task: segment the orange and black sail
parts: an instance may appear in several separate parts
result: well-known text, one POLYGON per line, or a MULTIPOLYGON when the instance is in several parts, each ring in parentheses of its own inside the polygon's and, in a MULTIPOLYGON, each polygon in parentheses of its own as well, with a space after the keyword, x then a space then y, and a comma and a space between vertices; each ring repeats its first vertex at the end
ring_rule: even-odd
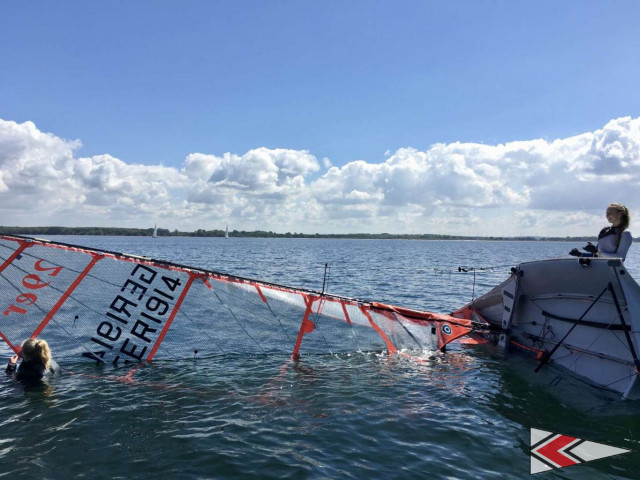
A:
POLYGON ((274 284, 152 259, 18 236, 0 236, 0 338, 17 353, 23 339, 40 335, 47 339, 58 360, 88 359, 100 363, 118 365, 150 361, 155 358, 186 357, 235 353, 287 353, 295 357, 307 353, 333 353, 378 350, 393 352, 404 349, 442 349, 447 343, 472 331, 473 323, 467 320, 274 284))

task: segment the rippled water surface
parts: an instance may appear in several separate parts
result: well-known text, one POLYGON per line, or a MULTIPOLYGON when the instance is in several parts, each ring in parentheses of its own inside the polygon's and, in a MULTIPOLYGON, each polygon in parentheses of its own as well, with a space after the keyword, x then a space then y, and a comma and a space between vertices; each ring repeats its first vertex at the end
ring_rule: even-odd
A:
MULTIPOLYGON (((455 345, 446 353, 414 352, 414 358, 378 353, 339 355, 309 355, 294 363, 285 356, 229 356, 154 362, 137 369, 130 382, 123 382, 119 371, 79 363, 40 388, 26 389, 7 377, 0 388, 0 477, 12 478, 514 478, 529 477, 529 429, 533 427, 640 451, 640 403, 620 401, 617 395, 590 387, 550 367, 534 375, 534 360, 490 346, 455 345)), ((316 290, 322 289, 325 264, 329 263, 328 292, 446 313, 458 308, 505 278, 510 267, 521 261, 565 255, 574 245, 560 242, 448 242, 359 240, 51 237, 60 241, 164 259, 184 264, 316 290), (474 274, 458 274, 457 266, 497 267, 474 274)), ((640 455, 636 452, 536 476, 542 478, 639 478, 640 455)), ((640 255, 633 246, 626 264, 633 277, 639 279, 640 255)))

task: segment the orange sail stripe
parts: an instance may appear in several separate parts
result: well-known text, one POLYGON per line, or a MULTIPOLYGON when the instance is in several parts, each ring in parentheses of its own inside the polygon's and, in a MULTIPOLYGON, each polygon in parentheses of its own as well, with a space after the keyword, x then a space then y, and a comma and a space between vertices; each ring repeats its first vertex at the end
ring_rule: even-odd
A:
POLYGON ((147 359, 148 362, 152 360, 155 355, 167 332, 172 323, 188 292, 192 284, 195 279, 202 276, 191 272, 190 272, 188 281, 173 309, 157 340, 156 341, 147 359))
POLYGON ((253 352, 257 348, 264 352, 283 351, 294 360, 305 351, 324 351, 325 346, 332 351, 382 349, 394 354, 405 348, 440 347, 479 326, 483 322, 475 313, 468 319, 370 302, 216 272, 149 258, 23 237, 0 237, 5 259, 0 259, 1 281, 9 283, 6 272, 20 276, 14 269, 18 266, 26 272, 23 282, 28 289, 36 275, 29 273, 32 255, 36 262, 35 270, 56 273, 65 267, 66 274, 58 279, 57 287, 19 295, 7 311, 11 318, 0 325, 0 342, 5 341, 13 351, 19 350, 18 339, 45 334, 58 354, 79 355, 99 363, 124 363, 155 361, 157 356, 180 356, 199 351, 207 354, 253 352), (73 310, 87 308, 87 314, 78 325, 63 324, 58 320, 72 303, 73 310), (317 328, 316 319, 328 327, 306 338, 317 328), (177 319, 178 311, 194 324, 182 325, 183 316, 177 319), (222 335, 219 346, 214 338, 218 332, 222 335), (205 284, 191 288, 198 279, 205 284), (266 335, 254 334, 256 329, 265 331, 266 335), (207 342, 205 337, 213 334, 213 342, 207 342), (321 342, 325 334, 335 337, 321 342), (40 307, 29 308, 37 299, 40 307), (76 341, 76 347, 69 349, 70 341, 76 341), (29 247, 34 247, 26 254, 19 254, 29 247), (180 275, 166 274, 172 270, 180 275))
POLYGON ((18 249, 0 266, 0 273, 18 257, 24 250, 33 245, 30 243, 24 242, 20 242, 20 245, 18 249))
POLYGON ((367 318, 374 329, 375 329, 385 342, 390 353, 396 353, 397 349, 391 342, 386 335, 380 328, 373 320, 370 314, 364 307, 360 307, 361 311, 367 318))
POLYGON ((94 255, 91 261, 80 275, 76 279, 54 306, 51 310, 32 334, 31 337, 34 338, 38 336, 57 312, 59 309, 82 281, 97 262, 105 256, 100 255, 94 255))
POLYGON ((420 311, 397 306, 385 304, 377 302, 371 302, 372 307, 392 311, 411 321, 420 320, 429 320, 452 323, 452 324, 464 326, 471 325, 470 321, 465 318, 463 319, 449 315, 425 311, 420 311))
POLYGON ((21 348, 13 345, 8 339, 1 331, 0 333, 0 338, 2 338, 7 344, 16 354, 20 354, 21 348))
POLYGON ((344 313, 347 324, 351 325, 351 321, 347 310, 346 308, 346 304, 344 302, 340 302, 344 313))
POLYGON ((303 336, 305 332, 307 325, 308 320, 312 309, 312 305, 315 299, 312 297, 305 296, 306 309, 304 315, 299 331, 298 335, 292 356, 293 360, 299 357, 299 351, 303 336))
POLYGON ((264 303, 267 303, 267 299, 266 298, 262 292, 260 287, 258 284, 254 284, 254 286, 256 289, 260 297, 264 303))

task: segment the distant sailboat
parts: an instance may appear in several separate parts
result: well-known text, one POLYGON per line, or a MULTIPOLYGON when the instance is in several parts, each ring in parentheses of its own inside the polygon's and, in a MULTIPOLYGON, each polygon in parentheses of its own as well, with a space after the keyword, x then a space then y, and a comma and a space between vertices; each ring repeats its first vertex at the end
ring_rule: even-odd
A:
POLYGON ((226 227, 225 234, 225 238, 229 238, 228 224, 226 227))
POLYGON ((154 225, 154 230, 152 236, 153 238, 157 238, 157 224, 154 225))

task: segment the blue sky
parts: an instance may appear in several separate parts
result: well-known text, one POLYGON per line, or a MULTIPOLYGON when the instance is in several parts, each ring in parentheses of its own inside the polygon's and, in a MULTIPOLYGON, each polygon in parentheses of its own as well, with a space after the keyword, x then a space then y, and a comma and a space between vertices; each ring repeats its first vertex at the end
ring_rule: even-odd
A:
POLYGON ((495 143, 524 139, 565 137, 597 128, 610 118, 640 114, 639 2, 504 2, 352 1, 302 2, 292 1, 192 2, 46 2, 5 2, 2 7, 0 55, 3 65, 0 77, 0 112, 5 119, 34 121, 40 128, 66 138, 81 138, 83 155, 108 153, 131 163, 178 165, 189 152, 243 152, 256 147, 306 149, 339 165, 352 160, 382 161, 385 151, 410 146, 423 150, 433 143, 460 141, 495 143))
POLYGON ((74 159, 107 154, 129 165, 163 166, 182 169, 189 154, 199 153, 220 157, 229 152, 240 157, 256 148, 308 151, 322 168, 304 170, 306 185, 325 174, 323 158, 338 168, 358 160, 380 165, 401 148, 428 151, 433 144, 460 142, 493 145, 540 139, 550 142, 601 129, 612 119, 640 116, 639 2, 552 1, 342 1, 311 2, 289 1, 233 1, 39 2, 4 2, 0 8, 0 119, 20 124, 29 121, 58 138, 82 142, 73 148, 74 159))

